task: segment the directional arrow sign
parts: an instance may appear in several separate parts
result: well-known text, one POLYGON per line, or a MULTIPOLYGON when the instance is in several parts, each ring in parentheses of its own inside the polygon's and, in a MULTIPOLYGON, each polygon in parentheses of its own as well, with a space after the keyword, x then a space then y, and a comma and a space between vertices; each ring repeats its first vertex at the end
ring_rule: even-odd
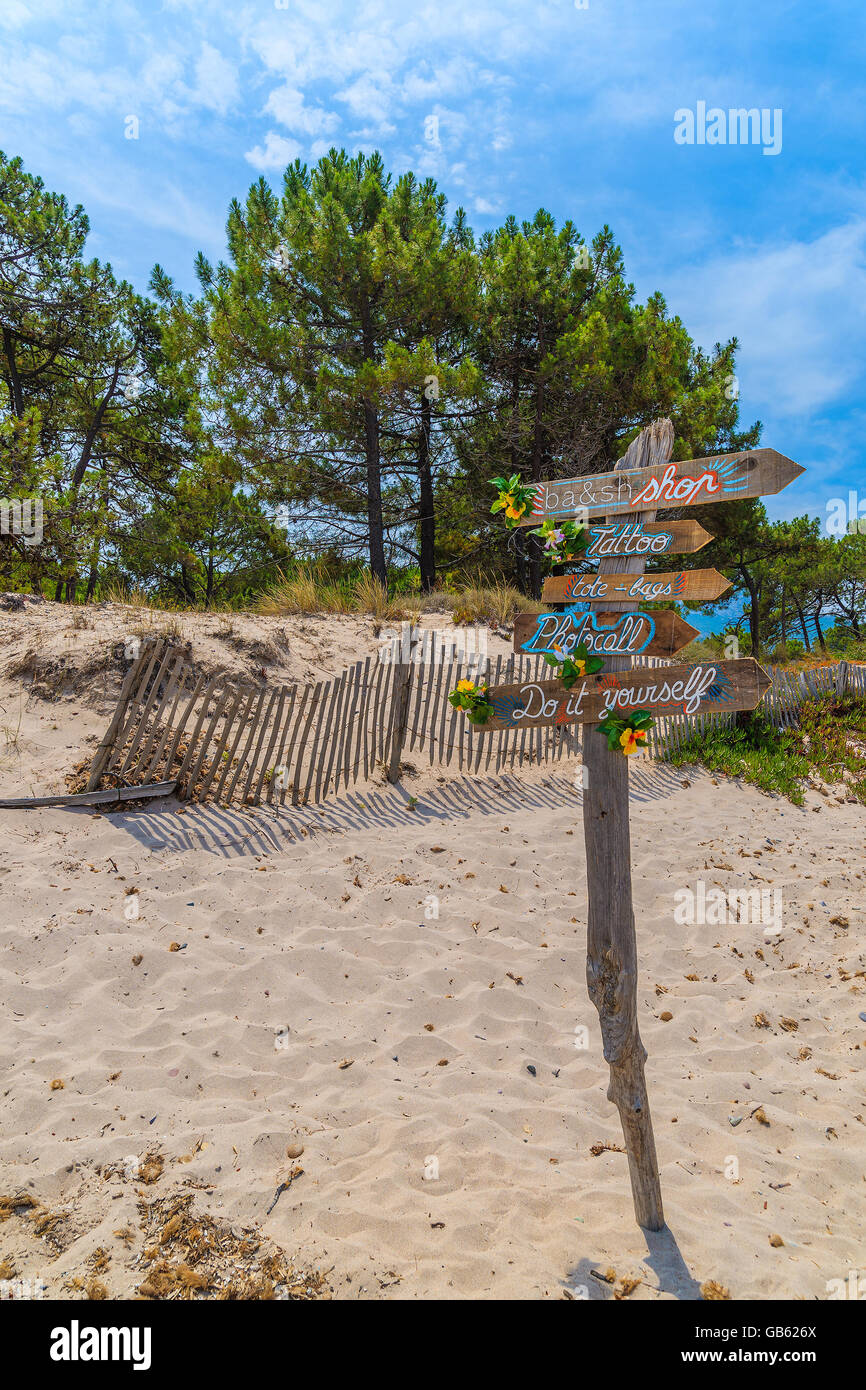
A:
POLYGON ((616 572, 600 574, 552 576, 545 579, 542 597, 545 602, 578 602, 601 603, 614 599, 647 602, 687 599, 695 601, 716 599, 731 587, 731 582, 713 568, 675 572, 643 574, 616 572))
POLYGON ((638 521, 626 521, 589 527, 589 544, 584 556, 591 560, 613 557, 638 556, 651 556, 673 553, 694 553, 710 541, 713 537, 693 519, 663 523, 642 523, 638 521))
POLYGON ((477 731, 596 722, 610 712, 625 718, 631 710, 647 709, 656 717, 755 709, 772 682, 753 658, 638 669, 587 677, 567 690, 560 680, 530 681, 490 688, 488 698, 495 712, 484 725, 475 726, 477 731))
POLYGON ((760 448, 755 450, 712 456, 704 459, 673 462, 635 470, 624 470, 538 484, 532 511, 523 515, 520 525, 536 525, 543 519, 572 518, 581 514, 587 518, 679 506, 689 506, 758 497, 778 493, 805 470, 785 456, 770 448, 760 448))
POLYGON ((513 647, 516 653, 546 653, 563 658, 571 655, 578 644, 584 644, 591 655, 643 655, 672 657, 698 635, 698 631, 670 609, 653 612, 609 613, 583 612, 573 609, 536 614, 522 613, 515 618, 513 647))

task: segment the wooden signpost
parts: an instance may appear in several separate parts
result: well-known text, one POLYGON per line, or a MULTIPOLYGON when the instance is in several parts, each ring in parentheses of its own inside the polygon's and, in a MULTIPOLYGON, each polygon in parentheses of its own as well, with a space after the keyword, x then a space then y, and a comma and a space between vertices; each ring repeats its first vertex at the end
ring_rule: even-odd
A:
POLYGON ((680 600, 704 601, 717 599, 731 587, 731 582, 714 569, 702 569, 639 575, 622 571, 604 574, 548 576, 544 582, 542 598, 545 602, 601 603, 611 599, 620 599, 646 602, 680 600))
POLYGON ((769 447, 695 460, 662 463, 639 469, 618 469, 611 473, 538 483, 533 507, 520 521, 521 525, 537 525, 540 520, 573 517, 579 512, 588 518, 669 507, 688 506, 757 497, 777 493, 803 473, 804 469, 785 456, 769 447))
POLYGON ((594 560, 615 557, 641 557, 645 559, 652 556, 675 553, 684 554, 697 552, 711 540, 712 536, 694 520, 671 521, 663 524, 647 524, 635 518, 624 522, 614 520, 608 524, 589 525, 589 543, 583 558, 594 560))
POLYGON ((583 612, 573 609, 536 614, 522 613, 515 619, 513 645, 515 652, 571 656, 578 645, 584 645, 590 655, 649 655, 671 658, 697 636, 699 632, 670 609, 649 613, 583 612))
POLYGON ((656 717, 755 709, 771 684, 770 678, 753 658, 642 668, 612 673, 607 670, 576 682, 569 691, 559 679, 509 684, 491 688, 488 697, 495 713, 482 728, 486 730, 597 722, 610 712, 626 716, 632 709, 647 709, 656 717))
MULTIPOLYGON (((646 559, 657 554, 695 552, 711 538, 695 521, 656 523, 656 509, 754 497, 779 491, 804 470, 772 449, 759 449, 678 463, 671 462, 675 434, 670 420, 660 420, 642 432, 611 473, 537 485, 533 512, 524 514, 518 524, 536 526, 542 520, 572 517, 589 523, 589 547, 582 557, 598 561, 598 575, 550 579, 545 586, 545 600, 577 599, 580 585, 597 585, 596 591, 579 593, 580 600, 606 605, 596 621, 592 613, 529 615, 516 630, 547 641, 547 623, 583 623, 584 640, 607 623, 610 632, 645 634, 647 619, 655 625, 651 643, 670 610, 648 614, 634 612, 653 576, 642 578, 646 559), (636 624, 614 626, 625 613, 636 624)), ((587 888, 587 985, 600 1020, 605 1060, 611 1069, 608 1096, 618 1109, 625 1139, 635 1213, 640 1226, 657 1231, 665 1225, 660 1180, 644 1072, 646 1057, 637 1022, 637 947, 632 898, 628 778, 628 758, 609 746, 608 738, 589 728, 583 741, 584 782, 583 803, 587 888)), ((632 669, 630 655, 606 655, 601 673, 578 678, 568 689, 562 680, 528 682, 491 688, 484 697, 494 712, 481 727, 493 730, 627 718, 639 710, 665 715, 754 709, 771 681, 752 658, 632 669)), ((728 585, 713 571, 697 571, 685 594, 664 597, 718 596, 728 585)), ((682 576, 655 576, 678 585, 682 576)))

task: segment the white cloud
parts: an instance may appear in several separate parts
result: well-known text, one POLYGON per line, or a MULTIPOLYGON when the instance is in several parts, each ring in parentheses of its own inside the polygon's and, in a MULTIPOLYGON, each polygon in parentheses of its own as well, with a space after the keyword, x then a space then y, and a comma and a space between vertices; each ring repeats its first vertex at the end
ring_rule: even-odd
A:
POLYGON ((387 125, 391 109, 392 94, 389 89, 390 85, 389 79, 383 75, 364 74, 335 94, 335 98, 345 103, 354 115, 376 125, 387 125))
POLYGON ((664 289, 671 310, 681 313, 693 337, 706 346, 734 335, 739 338, 738 374, 741 384, 741 407, 745 416, 776 414, 799 417, 832 404, 866 376, 866 349, 861 330, 866 313, 866 218, 858 217, 810 242, 794 241, 742 247, 665 278, 664 289))
POLYGON ((262 171, 271 171, 284 168, 302 154, 302 148, 297 141, 282 136, 270 130, 266 135, 264 146, 257 146, 245 153, 245 159, 254 167, 262 171))
POLYGON ((234 105, 238 97, 238 80, 236 68, 211 44, 204 42, 195 68, 196 86, 191 94, 197 103, 223 115, 234 105))
POLYGON ((328 111, 321 106, 306 106, 304 94, 297 88, 286 84, 271 91, 265 110, 287 129, 313 136, 320 136, 335 129, 339 124, 339 116, 334 112, 328 111))

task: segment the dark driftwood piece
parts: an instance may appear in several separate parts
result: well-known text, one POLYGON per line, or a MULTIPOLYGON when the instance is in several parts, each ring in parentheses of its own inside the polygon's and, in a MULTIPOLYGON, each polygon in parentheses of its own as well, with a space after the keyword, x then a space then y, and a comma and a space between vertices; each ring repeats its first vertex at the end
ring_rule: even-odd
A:
POLYGON ((46 807, 69 807, 111 804, 116 802, 141 800, 170 795, 175 790, 176 784, 173 780, 142 786, 126 787, 87 791, 79 793, 40 797, 0 799, 0 809, 19 809, 46 807))

